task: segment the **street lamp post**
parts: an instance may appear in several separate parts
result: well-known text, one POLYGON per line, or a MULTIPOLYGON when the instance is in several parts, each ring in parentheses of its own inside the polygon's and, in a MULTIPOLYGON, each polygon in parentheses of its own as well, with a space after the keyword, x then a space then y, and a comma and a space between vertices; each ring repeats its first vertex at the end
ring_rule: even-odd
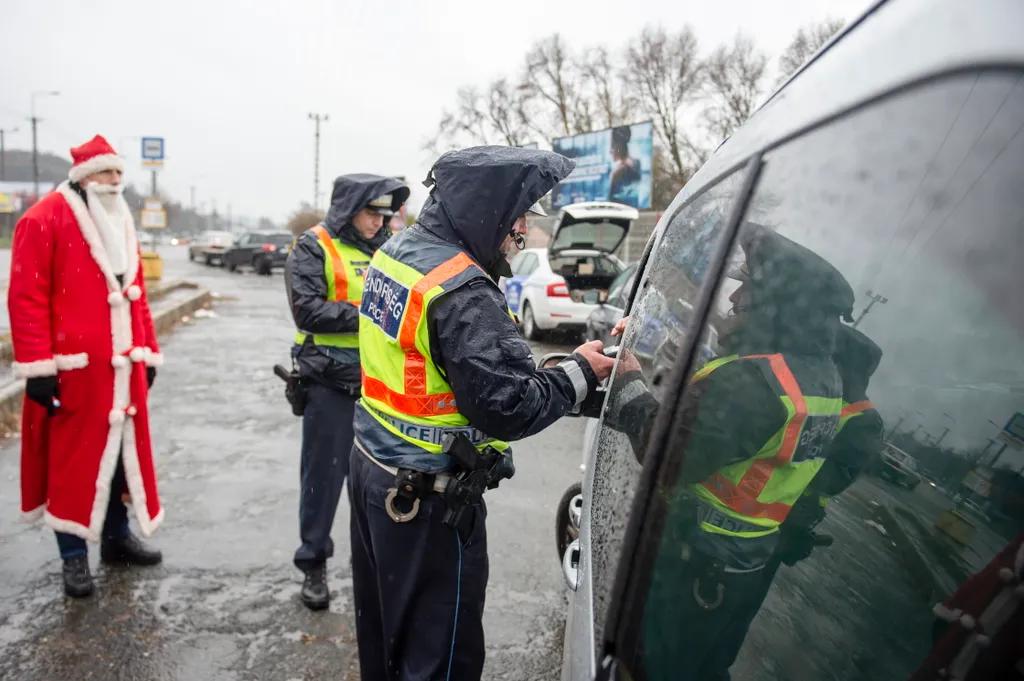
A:
POLYGON ((57 91, 36 91, 31 93, 31 107, 32 143, 33 177, 34 189, 34 200, 38 202, 39 191, 38 152, 37 137, 37 126, 40 119, 36 115, 35 101, 37 96, 57 96, 61 93, 57 91))

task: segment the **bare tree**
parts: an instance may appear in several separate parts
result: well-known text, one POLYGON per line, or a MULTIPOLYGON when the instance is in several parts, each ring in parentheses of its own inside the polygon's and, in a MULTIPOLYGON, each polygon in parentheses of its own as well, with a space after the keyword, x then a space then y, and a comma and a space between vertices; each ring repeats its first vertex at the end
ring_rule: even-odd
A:
POLYGON ((570 135, 588 131, 589 108, 580 101, 582 95, 581 76, 578 67, 562 37, 557 33, 535 43, 526 56, 526 65, 522 88, 531 105, 524 107, 525 117, 538 132, 543 132, 548 121, 539 120, 538 117, 548 118, 558 134, 570 135))
POLYGON ((800 27, 789 45, 778 58, 778 67, 779 75, 776 84, 780 85, 801 66, 844 26, 844 21, 834 18, 829 18, 821 22, 800 27))
POLYGON ((627 45, 625 59, 625 76, 640 111, 654 118, 657 136, 662 146, 658 166, 660 186, 664 195, 673 194, 690 176, 701 159, 695 143, 684 131, 685 106, 695 103, 701 96, 705 77, 705 70, 699 56, 698 40, 691 26, 686 26, 676 33, 668 34, 662 27, 648 27, 627 45))
POLYGON ((286 226, 287 231, 298 237, 305 231, 318 224, 325 218, 325 213, 312 207, 308 204, 303 203, 300 208, 291 215, 286 226))
POLYGON ((525 143, 530 134, 530 128, 525 119, 526 93, 520 85, 511 85, 506 78, 501 78, 492 82, 489 88, 486 115, 488 123, 508 146, 518 146, 525 143))
POLYGON ((627 84, 625 74, 615 62, 614 58, 606 47, 600 46, 587 51, 579 61, 577 67, 581 74, 584 90, 581 100, 589 103, 588 114, 592 114, 594 127, 611 127, 630 122, 636 107, 636 100, 627 84))
POLYGON ((707 86, 710 102, 704 113, 705 125, 715 144, 731 135, 733 131, 744 123, 754 111, 759 98, 763 92, 768 60, 766 55, 758 48, 752 39, 742 34, 737 34, 732 44, 719 46, 708 58, 706 64, 707 86))

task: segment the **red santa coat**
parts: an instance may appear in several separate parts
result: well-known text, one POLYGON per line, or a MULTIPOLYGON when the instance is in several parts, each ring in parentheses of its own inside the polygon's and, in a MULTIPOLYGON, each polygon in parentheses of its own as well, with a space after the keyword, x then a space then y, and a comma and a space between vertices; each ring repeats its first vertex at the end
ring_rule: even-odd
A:
POLYGON ((22 512, 28 521, 42 516, 49 527, 99 542, 110 494, 129 493, 142 535, 149 536, 161 524, 163 513, 158 494, 148 420, 146 367, 162 364, 141 271, 138 243, 133 224, 126 231, 127 269, 122 286, 114 276, 101 236, 83 199, 65 182, 27 211, 15 229, 8 302, 15 361, 13 367, 17 377, 58 376, 60 406, 52 417, 39 405, 26 398, 23 406, 21 465, 22 512), (127 490, 110 489, 119 456, 123 459, 127 490))

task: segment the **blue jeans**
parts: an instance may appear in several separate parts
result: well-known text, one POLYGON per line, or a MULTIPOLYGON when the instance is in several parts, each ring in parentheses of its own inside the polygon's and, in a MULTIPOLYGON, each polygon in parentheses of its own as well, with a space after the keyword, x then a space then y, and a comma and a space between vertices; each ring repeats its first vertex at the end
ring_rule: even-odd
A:
MULTIPOLYGON (((121 495, 125 485, 125 478, 122 463, 119 459, 115 473, 111 481, 110 496, 101 537, 105 541, 120 539, 130 534, 127 509, 121 499, 121 495)), ((85 539, 69 533, 55 532, 61 558, 65 560, 76 557, 87 555, 87 545, 85 539)))

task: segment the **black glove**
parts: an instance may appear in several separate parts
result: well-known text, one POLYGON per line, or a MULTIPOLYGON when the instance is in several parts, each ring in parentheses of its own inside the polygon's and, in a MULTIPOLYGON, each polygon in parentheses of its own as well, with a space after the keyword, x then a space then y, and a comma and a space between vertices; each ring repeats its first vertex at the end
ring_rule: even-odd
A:
POLYGON ((157 374, 157 371, 155 367, 147 367, 146 370, 147 380, 147 384, 148 388, 152 388, 154 382, 157 374))
POLYGON ((30 377, 26 382, 25 393, 26 397, 47 409, 49 415, 52 416, 55 411, 54 400, 58 398, 58 380, 57 376, 30 377))
POLYGON ((787 528, 784 523, 780 533, 779 544, 776 550, 782 562, 788 566, 792 566, 810 556, 814 548, 831 546, 833 539, 830 535, 820 534, 804 528, 795 527, 787 528))

